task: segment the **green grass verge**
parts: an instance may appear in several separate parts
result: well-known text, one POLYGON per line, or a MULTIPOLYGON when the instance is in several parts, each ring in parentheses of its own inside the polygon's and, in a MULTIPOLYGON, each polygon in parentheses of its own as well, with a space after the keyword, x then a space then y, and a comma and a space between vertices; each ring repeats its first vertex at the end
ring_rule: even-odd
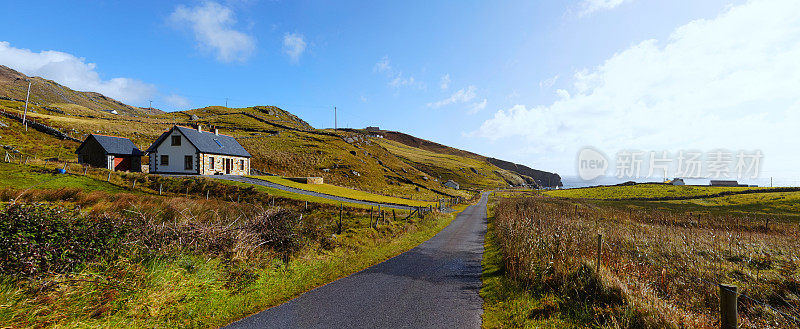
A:
POLYGON ((622 200, 585 200, 588 202, 611 207, 639 209, 655 209, 679 212, 694 212, 698 213, 748 215, 777 217, 795 221, 800 220, 800 192, 769 192, 767 193, 760 193, 740 194, 709 198, 701 198, 682 200, 654 201, 622 200))
POLYGON ((587 188, 552 190, 543 192, 544 195, 556 197, 597 199, 603 200, 610 199, 656 198, 673 197, 699 197, 711 195, 724 192, 738 192, 750 190, 767 189, 763 187, 722 187, 700 186, 677 186, 661 184, 638 184, 629 186, 607 186, 587 188))
POLYGON ((56 327, 129 328, 179 328, 218 327, 287 301, 307 291, 386 260, 410 249, 429 239, 450 223, 457 213, 408 222, 400 220, 381 225, 378 230, 361 226, 348 229, 336 238, 337 248, 328 251, 309 247, 293 258, 288 267, 276 259, 256 268, 248 268, 254 275, 251 282, 236 291, 226 285, 231 267, 216 258, 199 255, 184 254, 136 263, 124 257, 110 264, 103 262, 89 265, 81 271, 62 278, 72 283, 58 285, 57 289, 38 295, 36 301, 21 299, 27 294, 0 276, 0 322, 56 327), (131 283, 117 282, 114 295, 104 296, 110 292, 102 278, 111 276, 131 279, 131 283), (98 305, 98 301, 108 298, 115 301, 109 305, 98 305), (42 299, 53 302, 42 303, 42 299))
POLYGON ((380 195, 333 185, 327 184, 306 184, 293 181, 277 176, 251 176, 254 178, 265 180, 274 183, 299 189, 358 200, 374 202, 406 205, 413 206, 426 207, 430 205, 436 205, 436 203, 423 201, 405 199, 394 197, 380 195))
POLYGON ((90 190, 96 190, 105 191, 113 193, 124 192, 130 192, 129 190, 104 181, 89 177, 69 174, 57 174, 51 173, 41 167, 28 166, 10 163, 0 162, 0 188, 6 188, 27 189, 31 188, 40 189, 79 188, 90 190))
POLYGON ((495 241, 492 208, 487 206, 487 231, 484 244, 484 252, 482 262, 482 286, 480 294, 484 301, 483 305, 482 328, 577 328, 577 326, 562 318, 558 310, 559 301, 555 296, 548 294, 544 295, 536 293, 505 275, 502 252, 495 241))

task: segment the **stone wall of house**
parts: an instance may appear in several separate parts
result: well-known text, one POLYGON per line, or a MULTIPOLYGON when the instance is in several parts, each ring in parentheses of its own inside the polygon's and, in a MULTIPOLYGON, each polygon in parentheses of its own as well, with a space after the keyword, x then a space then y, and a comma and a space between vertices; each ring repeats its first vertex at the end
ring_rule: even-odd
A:
POLYGON ((226 174, 225 167, 225 161, 230 161, 231 165, 230 172, 231 175, 248 175, 250 170, 250 158, 210 154, 202 154, 200 165, 201 165, 200 173, 203 175, 226 174))

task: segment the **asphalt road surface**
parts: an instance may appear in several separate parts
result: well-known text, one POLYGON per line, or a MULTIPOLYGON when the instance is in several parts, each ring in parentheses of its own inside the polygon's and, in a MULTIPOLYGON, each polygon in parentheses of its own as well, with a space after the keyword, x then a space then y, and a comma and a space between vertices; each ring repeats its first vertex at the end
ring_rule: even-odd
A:
POLYGON ((264 186, 278 189, 294 193, 319 197, 338 201, 376 206, 380 206, 386 208, 391 208, 403 210, 413 210, 415 207, 404 205, 366 201, 348 198, 304 190, 291 187, 259 179, 234 175, 217 175, 215 176, 208 176, 208 177, 240 182, 264 186))
POLYGON ((432 238, 413 249, 386 261, 349 276, 312 290, 290 301, 230 324, 226 328, 453 328, 461 329, 479 328, 481 324, 482 300, 479 295, 484 236, 486 231, 486 215, 487 195, 485 192, 478 203, 469 207, 457 216, 452 223, 432 238))

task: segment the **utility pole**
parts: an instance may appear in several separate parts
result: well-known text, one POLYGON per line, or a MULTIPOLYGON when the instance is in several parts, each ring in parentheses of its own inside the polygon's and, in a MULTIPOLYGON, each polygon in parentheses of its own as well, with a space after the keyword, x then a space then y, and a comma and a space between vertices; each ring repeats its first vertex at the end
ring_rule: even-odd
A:
POLYGON ((149 104, 149 109, 153 110, 151 109, 153 109, 152 104, 152 100, 149 100, 150 106, 149 104))
POLYGON ((23 125, 25 126, 25 130, 27 131, 27 127, 26 118, 28 106, 30 92, 31 84, 32 82, 28 79, 29 84, 28 87, 26 97, 25 108, 23 116, 23 125))
POLYGON ((226 96, 225 101, 225 106, 227 109, 228 105, 228 99, 226 96))
POLYGON ((338 128, 338 122, 337 109, 335 106, 334 108, 335 122, 334 129, 337 130, 338 128))

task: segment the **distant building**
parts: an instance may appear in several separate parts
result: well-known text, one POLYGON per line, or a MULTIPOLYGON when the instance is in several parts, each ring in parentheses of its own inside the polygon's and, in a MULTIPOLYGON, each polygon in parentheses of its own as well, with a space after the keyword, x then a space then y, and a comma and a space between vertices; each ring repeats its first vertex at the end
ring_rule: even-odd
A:
POLYGON ((216 129, 212 132, 203 131, 200 126, 196 129, 176 125, 161 135, 147 150, 150 157, 150 173, 188 174, 209 175, 223 174, 232 175, 249 175, 251 155, 232 137, 218 133, 216 129))
POLYGON ((740 186, 736 180, 710 180, 710 186, 719 186, 732 187, 736 187, 740 186))
POLYGON ((384 137, 380 132, 380 128, 376 126, 368 126, 370 127, 366 127, 367 135, 369 137, 383 138, 384 137))
POLYGON ((683 179, 681 178, 676 178, 668 182, 669 184, 674 185, 685 185, 685 183, 683 179))
POLYGON ((85 164, 95 167, 108 169, 114 171, 126 171, 141 172, 141 157, 143 154, 130 139, 121 137, 101 135, 97 134, 90 134, 83 143, 79 146, 75 152, 78 156, 78 163, 85 164))
POLYGON ((456 182, 452 180, 449 180, 442 184, 446 186, 457 190, 460 189, 460 185, 456 182))

